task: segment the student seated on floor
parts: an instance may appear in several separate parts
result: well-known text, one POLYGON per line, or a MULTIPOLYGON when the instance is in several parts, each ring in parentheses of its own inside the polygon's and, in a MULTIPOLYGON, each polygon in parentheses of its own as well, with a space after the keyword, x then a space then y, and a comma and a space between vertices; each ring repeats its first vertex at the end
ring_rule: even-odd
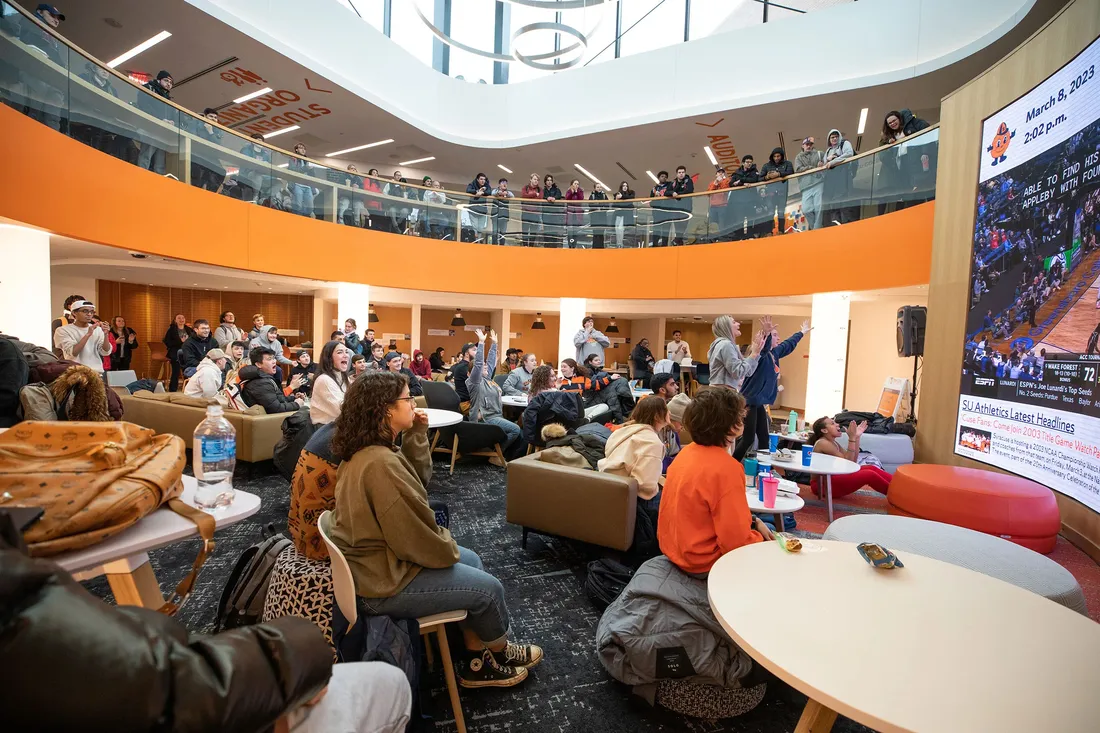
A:
POLYGON ((722 555, 744 545, 772 539, 772 533, 763 521, 752 516, 747 505, 744 469, 728 452, 744 429, 745 400, 736 390, 716 389, 701 391, 685 412, 685 424, 694 441, 683 448, 669 468, 662 494, 658 524, 658 540, 661 551, 678 567, 688 573, 706 574, 722 555))
POLYGON ((401 669, 381 662, 333 664, 332 651, 318 627, 306 619, 286 617, 213 635, 191 635, 178 621, 147 608, 108 605, 88 592, 53 561, 29 558, 0 539, 0 627, 18 632, 5 634, 3 648, 5 668, 20 670, 0 684, 0 700, 5 730, 30 732, 91 730, 158 731, 165 733, 230 733, 269 730, 281 719, 296 733, 404 731, 410 717, 411 689, 401 669))
MULTIPOLYGON (((854 461, 862 467, 856 473, 839 476, 833 476, 831 482, 831 491, 834 499, 848 495, 866 486, 884 495, 888 492, 892 475, 877 465, 878 461, 870 452, 860 452, 860 440, 867 428, 866 420, 857 424, 854 420, 848 424, 847 430, 843 431, 831 417, 821 417, 813 423, 811 440, 814 452, 854 461), (836 441, 843 433, 847 433, 847 448, 843 450, 836 441)), ((810 483, 814 491, 821 493, 816 478, 810 483)))
POLYGON ((659 434, 669 426, 669 412, 665 402, 657 399, 645 399, 638 402, 626 423, 612 433, 605 446, 605 456, 598 464, 598 471, 633 478, 638 482, 637 499, 653 516, 657 515, 660 503, 660 487, 665 446, 659 434))
POLYGON ((414 618, 447 611, 466 610, 469 616, 462 626, 464 645, 458 677, 463 687, 512 686, 526 679, 527 669, 540 661, 544 652, 537 646, 508 642, 509 614, 501 582, 485 571, 476 553, 458 546, 448 530, 438 526, 426 494, 433 467, 427 439, 427 413, 414 408, 405 378, 398 374, 371 371, 352 383, 335 424, 332 453, 342 464, 338 470, 331 530, 332 539, 349 561, 362 614, 414 618))

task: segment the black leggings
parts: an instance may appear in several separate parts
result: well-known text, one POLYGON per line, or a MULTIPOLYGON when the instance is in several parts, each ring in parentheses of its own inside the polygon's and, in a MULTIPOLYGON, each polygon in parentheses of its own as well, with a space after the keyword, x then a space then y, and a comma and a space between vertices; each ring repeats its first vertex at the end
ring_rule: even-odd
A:
POLYGON ((769 446, 769 421, 765 406, 761 405, 748 405, 746 413, 743 432, 736 442, 733 455, 738 461, 742 460, 751 447, 755 436, 758 450, 766 451, 769 446))

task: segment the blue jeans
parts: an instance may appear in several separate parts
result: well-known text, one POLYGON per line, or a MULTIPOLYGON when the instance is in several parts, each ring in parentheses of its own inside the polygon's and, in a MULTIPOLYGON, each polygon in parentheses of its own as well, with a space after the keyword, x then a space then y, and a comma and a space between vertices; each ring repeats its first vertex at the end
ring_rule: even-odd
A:
POLYGON ((313 217, 314 213, 314 195, 312 187, 302 184, 294 183, 290 185, 290 189, 293 199, 292 205, 294 213, 303 215, 313 217))
POLYGON ((500 427, 506 433, 506 441, 501 447, 503 452, 507 454, 509 450, 521 437, 521 430, 518 424, 499 416, 483 418, 484 423, 494 425, 500 427))
POLYGON ((390 598, 357 598, 360 612, 370 615, 386 615, 398 618, 415 618, 449 611, 466 610, 468 615, 464 625, 474 632, 484 643, 489 644, 505 640, 509 629, 509 617, 502 584, 493 576, 484 571, 482 562, 475 552, 459 546, 459 563, 444 569, 423 568, 403 590, 390 598))

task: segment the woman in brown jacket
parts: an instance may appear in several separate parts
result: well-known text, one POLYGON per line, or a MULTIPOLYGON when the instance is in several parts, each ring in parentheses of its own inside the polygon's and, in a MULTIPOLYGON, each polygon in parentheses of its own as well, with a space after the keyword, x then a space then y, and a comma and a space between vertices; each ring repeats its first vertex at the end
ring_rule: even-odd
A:
POLYGON ((458 546, 447 528, 438 527, 426 494, 433 467, 427 439, 427 414, 415 408, 405 376, 390 372, 368 372, 351 384, 336 422, 332 445, 334 457, 343 462, 338 469, 331 529, 332 539, 346 557, 352 570, 361 613, 410 618, 457 610, 469 611, 463 630, 465 648, 458 678, 463 687, 512 686, 526 679, 528 669, 544 656, 539 646, 508 643, 509 617, 501 582, 483 570, 482 562, 474 552, 458 546))

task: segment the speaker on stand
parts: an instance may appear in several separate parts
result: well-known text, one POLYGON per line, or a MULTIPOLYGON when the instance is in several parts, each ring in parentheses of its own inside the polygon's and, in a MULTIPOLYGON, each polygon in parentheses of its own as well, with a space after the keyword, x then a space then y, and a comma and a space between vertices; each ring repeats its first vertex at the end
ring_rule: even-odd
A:
POLYGON ((915 404, 917 393, 917 378, 924 349, 927 315, 927 308, 923 306, 905 306, 897 311, 897 329, 896 336, 898 355, 904 357, 914 357, 914 363, 913 378, 911 383, 910 406, 912 421, 916 423, 916 413, 915 404))

